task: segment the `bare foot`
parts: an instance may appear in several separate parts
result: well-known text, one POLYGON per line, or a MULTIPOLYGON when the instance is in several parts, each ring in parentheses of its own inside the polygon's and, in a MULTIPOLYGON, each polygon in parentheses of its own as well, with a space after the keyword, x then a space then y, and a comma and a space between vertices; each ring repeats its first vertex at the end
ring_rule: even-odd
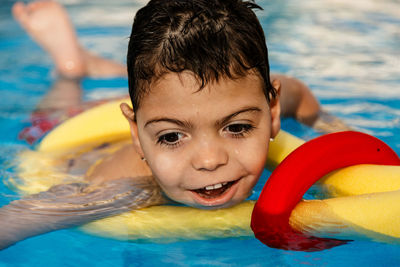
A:
POLYGON ((64 8, 56 2, 51 0, 42 0, 26 4, 19 2, 15 3, 12 9, 14 17, 31 37, 45 50, 50 54, 56 66, 57 71, 63 76, 68 77, 81 77, 87 74, 85 58, 83 50, 79 44, 76 34, 69 18, 64 8))

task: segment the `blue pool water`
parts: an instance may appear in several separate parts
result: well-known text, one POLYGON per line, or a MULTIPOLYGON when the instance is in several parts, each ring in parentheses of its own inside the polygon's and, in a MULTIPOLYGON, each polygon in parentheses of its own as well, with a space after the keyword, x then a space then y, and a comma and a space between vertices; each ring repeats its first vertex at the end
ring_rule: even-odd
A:
MULTIPOLYGON (((306 82, 321 102, 324 108, 353 127, 381 138, 400 154, 400 2, 396 0, 369 0, 359 1, 337 0, 306 0, 300 1, 292 0, 270 1, 258 1, 266 10, 257 13, 264 27, 268 42, 272 70, 295 76, 306 82)), ((300 265, 323 266, 398 266, 400 261, 400 246, 375 242, 370 240, 357 240, 347 245, 324 251, 311 253, 276 250, 265 246, 253 238, 235 238, 200 241, 190 241, 162 244, 124 242, 92 236, 73 229, 59 231, 29 239, 0 252, 0 266, 237 266, 287 266, 300 265)), ((31 147, 24 142, 17 139, 18 132, 28 125, 29 114, 49 89, 54 79, 51 60, 41 49, 32 42, 12 19, 10 9, 14 1, 3 1, 0 10, 0 126, 0 174, 3 182, 15 174, 6 165, 16 152, 31 147)), ((133 14, 146 1, 64 0, 82 43, 87 47, 103 56, 123 62, 133 14)), ((94 80, 85 78, 83 86, 85 100, 125 94, 127 85, 127 79, 94 80)), ((283 129, 306 139, 318 136, 316 132, 291 120, 283 120, 283 129)), ((0 205, 6 204, 18 196, 0 182, 0 205)), ((256 189, 259 193, 261 183, 256 189)))

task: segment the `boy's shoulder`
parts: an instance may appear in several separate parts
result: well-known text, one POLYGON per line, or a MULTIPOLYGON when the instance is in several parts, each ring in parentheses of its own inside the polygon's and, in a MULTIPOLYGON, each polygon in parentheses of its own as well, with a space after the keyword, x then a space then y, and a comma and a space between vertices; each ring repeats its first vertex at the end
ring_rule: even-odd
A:
POLYGON ((141 158, 135 150, 132 144, 129 143, 124 145, 116 150, 112 151, 106 156, 102 157, 92 166, 88 170, 86 174, 86 180, 93 182, 103 182, 117 179, 130 177, 151 176, 152 173, 146 162, 141 159, 141 158))

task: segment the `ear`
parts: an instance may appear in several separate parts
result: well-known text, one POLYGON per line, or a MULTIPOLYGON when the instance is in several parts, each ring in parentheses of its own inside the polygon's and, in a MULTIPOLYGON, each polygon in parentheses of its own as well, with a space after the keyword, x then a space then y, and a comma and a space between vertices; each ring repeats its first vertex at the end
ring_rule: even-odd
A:
POLYGON ((269 102, 271 117, 271 138, 275 138, 278 133, 280 129, 281 124, 280 123, 280 115, 281 111, 280 100, 281 88, 281 84, 280 80, 276 79, 275 78, 272 82, 272 86, 276 89, 276 94, 275 99, 270 93, 270 104, 269 102))
POLYGON ((135 149, 141 158, 144 158, 144 154, 141 146, 138 134, 138 127, 136 122, 134 118, 135 116, 134 112, 127 103, 123 103, 119 106, 124 116, 127 120, 129 124, 130 128, 131 136, 133 143, 135 149))

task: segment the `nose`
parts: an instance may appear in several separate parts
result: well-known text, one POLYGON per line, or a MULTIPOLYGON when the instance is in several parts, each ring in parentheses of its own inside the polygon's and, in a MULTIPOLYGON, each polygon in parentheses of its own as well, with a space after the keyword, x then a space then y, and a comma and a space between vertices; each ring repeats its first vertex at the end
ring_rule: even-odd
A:
POLYGON ((192 163, 193 168, 200 171, 214 171, 223 166, 227 164, 229 159, 228 153, 224 146, 220 143, 207 141, 199 142, 199 145, 195 148, 193 152, 192 163))

